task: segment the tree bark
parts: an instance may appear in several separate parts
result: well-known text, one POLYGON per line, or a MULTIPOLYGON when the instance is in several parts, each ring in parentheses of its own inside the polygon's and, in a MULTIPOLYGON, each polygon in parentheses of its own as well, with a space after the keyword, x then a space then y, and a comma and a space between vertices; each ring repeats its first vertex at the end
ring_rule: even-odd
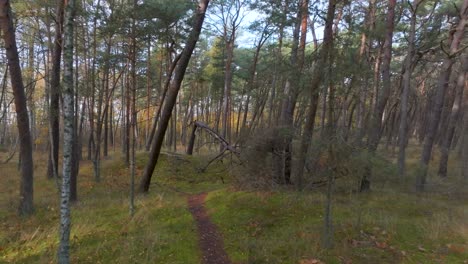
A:
POLYGON ((58 168, 59 144, 60 138, 59 133, 60 127, 59 123, 60 115, 59 101, 60 95, 60 73, 62 49, 62 39, 64 8, 64 0, 57 0, 55 35, 54 49, 53 52, 52 71, 50 85, 50 101, 49 116, 51 141, 50 148, 51 153, 48 165, 47 176, 49 178, 58 178, 58 168))
MULTIPOLYGON (((466 75, 465 74, 465 79, 463 99, 463 103, 464 107, 463 112, 464 116, 463 121, 462 133, 461 138, 462 136, 462 141, 460 145, 461 151, 461 157, 460 161, 462 170, 462 176, 465 183, 468 183, 468 76, 466 75)), ((468 73, 468 59, 466 58, 465 57, 464 71, 468 73)))
POLYGON ((17 45, 15 37, 15 30, 13 24, 12 12, 9 0, 0 0, 0 25, 3 36, 10 73, 11 84, 13 91, 17 121, 18 133, 20 137, 21 176, 20 189, 20 196, 19 215, 30 215, 34 212, 33 199, 33 170, 32 143, 29 124, 29 119, 27 107, 27 102, 18 53, 17 45))
MULTIPOLYGON (((465 55, 462 65, 458 78, 457 82, 455 100, 451 109, 451 111, 447 130, 442 140, 441 147, 440 146, 441 155, 439 163, 439 167, 438 174, 441 177, 446 177, 447 175, 448 166, 447 166, 449 155, 450 150, 454 136, 456 127, 460 123, 462 114, 463 95, 466 81, 468 74, 467 68, 468 64, 468 57, 465 55)), ((467 105, 464 106, 467 107, 467 105)))
POLYGON ((399 149, 398 160, 398 173, 401 178, 405 175, 406 147, 408 139, 408 100, 409 94, 411 87, 412 65, 414 53, 416 28, 417 10, 421 0, 414 0, 411 6, 412 12, 410 26, 408 48, 408 53, 407 58, 405 64, 405 70, 403 78, 403 89, 401 97, 400 108, 400 120, 398 140, 399 149))
POLYGON ((68 0, 65 10, 64 45, 64 68, 63 85, 64 115, 64 130, 63 159, 63 172, 60 207, 60 236, 58 254, 58 263, 63 264, 70 263, 70 227, 71 223, 70 212, 70 181, 72 172, 74 135, 74 94, 73 71, 73 46, 75 6, 75 0, 68 0))

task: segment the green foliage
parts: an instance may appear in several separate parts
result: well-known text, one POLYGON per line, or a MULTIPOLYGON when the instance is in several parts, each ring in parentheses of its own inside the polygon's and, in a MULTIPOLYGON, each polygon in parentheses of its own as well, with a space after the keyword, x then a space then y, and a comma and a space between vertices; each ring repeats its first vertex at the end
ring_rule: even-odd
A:
POLYGON ((182 0, 145 0, 142 5, 137 7, 138 18, 148 20, 156 19, 160 20, 163 25, 168 26, 178 21, 184 17, 188 11, 193 9, 193 5, 190 1, 182 0))
POLYGON ((225 58, 224 49, 224 43, 222 37, 215 38, 210 50, 205 54, 210 58, 208 64, 204 70, 204 73, 211 82, 211 86, 213 91, 215 91, 219 93, 223 91, 224 83, 224 62, 225 58))

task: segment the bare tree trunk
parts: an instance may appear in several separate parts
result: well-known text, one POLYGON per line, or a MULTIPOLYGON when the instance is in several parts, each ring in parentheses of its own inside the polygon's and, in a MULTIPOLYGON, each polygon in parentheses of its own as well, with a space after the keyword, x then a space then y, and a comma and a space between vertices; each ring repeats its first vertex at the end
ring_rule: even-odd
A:
MULTIPOLYGON (((81 153, 81 138, 80 140, 81 135, 81 131, 78 131, 79 128, 81 128, 79 124, 79 116, 80 118, 79 110, 78 89, 74 89, 74 121, 73 119, 74 125, 73 134, 72 157, 72 163, 70 181, 70 202, 72 203, 77 201, 77 178, 79 170, 80 159, 81 153)), ((74 83, 78 83, 79 79, 79 75, 78 70, 74 70, 74 83)), ((75 68, 78 69, 79 67, 78 55, 76 51, 75 56, 75 68)), ((74 34, 75 47, 78 47, 78 34, 74 34)))
POLYGON ((200 0, 196 11, 193 18, 193 27, 186 44, 183 50, 178 64, 176 68, 174 77, 168 90, 167 98, 163 108, 161 118, 158 129, 156 133, 156 137, 152 144, 149 160, 144 170, 140 184, 139 189, 140 192, 144 193, 148 192, 151 181, 151 178, 158 160, 162 145, 163 140, 177 97, 180 88, 189 62, 199 37, 205 16, 205 13, 209 3, 209 0, 200 0))
MULTIPOLYGON (((362 144, 362 140, 365 134, 366 128, 365 130, 366 114, 367 110, 366 103, 368 93, 369 79, 366 73, 365 78, 359 89, 359 97, 357 119, 357 130, 356 142, 359 146, 362 144)), ((363 59, 365 54, 369 55, 369 50, 372 43, 372 39, 368 34, 374 30, 375 24, 375 0, 369 0, 369 6, 367 19, 366 24, 367 24, 368 32, 363 32, 361 39, 361 45, 359 55, 361 59, 361 63, 360 66, 364 66, 364 63, 368 64, 369 60, 365 61, 363 59)))
POLYGON ((75 6, 75 0, 68 0, 65 10, 64 43, 64 67, 63 88, 64 110, 64 133, 63 156, 63 172, 60 207, 60 234, 58 254, 58 263, 62 264, 66 264, 70 263, 70 227, 71 223, 70 212, 70 181, 72 172, 74 135, 74 97, 73 70, 73 46, 75 6))
POLYGON ((149 141, 150 126, 151 124, 150 113, 152 89, 151 72, 151 38, 148 38, 147 55, 147 65, 146 82, 147 94, 146 111, 145 132, 145 142, 149 141))
POLYGON ((292 141, 294 130, 293 121, 302 70, 304 55, 302 44, 305 43, 306 34, 302 34, 308 30, 303 26, 307 27, 307 18, 304 25, 304 18, 302 14, 307 17, 308 9, 308 0, 301 0, 299 3, 299 10, 296 17, 295 26, 293 33, 293 41, 290 59, 290 72, 283 88, 283 98, 281 103, 280 126, 275 132, 274 153, 275 153, 273 162, 275 167, 273 173, 276 182, 282 184, 291 184, 291 179, 292 145, 292 141), (300 35, 302 38, 300 41, 300 35))
MULTIPOLYGON (((462 141, 460 145, 461 153, 461 157, 460 161, 462 170, 462 176, 465 183, 468 183, 468 106, 468 77, 466 74, 465 76, 463 100, 464 109, 463 110, 464 114, 462 131, 462 136, 461 134, 462 141)), ((465 57, 463 68, 464 68, 465 73, 468 72, 468 59, 465 57)))
MULTIPOLYGON (((326 67, 332 67, 332 62, 327 60, 333 48, 333 21, 335 14, 336 4, 336 0, 329 0, 328 5, 326 21, 324 31, 324 37, 323 46, 320 51, 319 55, 319 59, 314 67, 314 73, 313 71, 310 87, 310 100, 308 113, 300 148, 296 178, 297 178, 297 185, 300 190, 303 188, 303 173, 306 159, 312 138, 318 102, 319 89, 322 82, 326 67), (327 61, 330 63, 326 65, 327 61)), ((332 123, 332 120, 328 121, 332 123)))
POLYGON ((457 82, 455 100, 452 107, 447 130, 442 140, 443 140, 440 148, 441 154, 439 165, 438 175, 441 177, 447 177, 447 166, 449 155, 450 150, 454 136, 456 127, 460 123, 462 114, 463 95, 464 93, 465 84, 468 74, 468 57, 465 55, 462 65, 461 70, 459 74, 457 82))
POLYGON ((405 64, 405 70, 403 78, 403 89, 401 97, 400 108, 400 118, 399 133, 398 137, 399 141, 398 143, 399 147, 398 162, 398 173, 400 177, 404 177, 406 170, 405 172, 406 153, 405 151, 408 139, 408 102, 409 92, 411 88, 412 64, 414 55, 415 37, 416 30, 417 10, 420 4, 420 0, 414 0, 411 6, 412 12, 411 18, 409 35, 408 52, 407 58, 405 64))
POLYGON ((55 37, 52 66, 52 72, 50 90, 50 110, 49 108, 50 123, 51 153, 48 165, 47 176, 49 178, 58 178, 58 167, 59 145, 60 138, 59 133, 60 128, 59 124, 60 114, 59 102, 60 92, 60 73, 62 49, 62 35, 63 27, 64 5, 64 0, 57 0, 55 34, 55 37))
POLYGON ((133 0, 132 25, 132 34, 131 57, 131 65, 132 69, 131 74, 132 84, 131 119, 131 134, 130 169, 131 179, 130 186, 131 184, 130 197, 130 215, 133 216, 135 212, 134 196, 135 176, 136 169, 135 164, 135 159, 136 131, 135 133, 136 127, 137 118, 136 103, 136 90, 137 86, 136 69, 136 38, 135 33, 136 21, 135 16, 136 10, 137 0, 133 0))
POLYGON ((33 170, 32 147, 32 143, 29 124, 29 119, 27 107, 27 103, 20 64, 15 36, 15 30, 13 24, 12 12, 9 0, 0 0, 0 26, 2 31, 10 73, 11 84, 13 91, 17 120, 18 133, 20 137, 21 176, 20 189, 20 196, 19 215, 29 215, 34 212, 33 199, 33 170))
POLYGON ((231 68, 233 60, 234 47, 235 35, 235 26, 232 33, 232 38, 226 41, 226 51, 227 55, 225 67, 225 81, 224 86, 223 107, 222 136, 225 138, 230 139, 230 135, 229 135, 228 131, 230 131, 230 122, 229 118, 231 110, 230 106, 231 100, 231 91, 233 74, 231 68))
POLYGON ((452 39, 450 44, 449 55, 445 58, 441 67, 442 71, 437 85, 436 94, 434 100, 435 100, 432 106, 428 122, 429 122, 421 156, 420 165, 420 169, 417 174, 416 187, 417 191, 423 191, 425 187, 428 168, 432 153, 432 149, 437 131, 447 88, 453 64, 455 60, 454 58, 457 52, 465 30, 468 20, 468 0, 464 0, 464 1, 460 10, 460 20, 453 34, 450 38, 452 39))
POLYGON ((88 159, 92 161, 92 154, 95 149, 96 141, 99 141, 100 139, 94 139, 95 127, 94 129, 95 124, 94 115, 95 103, 96 81, 96 77, 97 73, 96 70, 97 48, 97 24, 98 14, 100 7, 100 0, 98 0, 93 20, 93 56, 92 60, 91 79, 92 77, 91 84, 91 96, 89 106, 90 110, 89 112, 90 118, 89 116, 90 128, 90 135, 88 145, 88 159))
MULTIPOLYGON (((388 0, 388 8, 386 20, 386 28, 385 41, 383 46, 382 75, 382 82, 383 84, 381 94, 374 94, 376 105, 372 118, 371 127, 369 137, 369 143, 368 148, 369 152, 374 153, 376 150, 380 140, 382 123, 382 117, 389 97, 391 92, 391 86, 390 65, 392 54, 392 43, 395 20, 395 12, 396 0, 388 0)), ((365 172, 361 181, 360 192, 370 190, 370 184, 371 168, 367 167, 365 172)))

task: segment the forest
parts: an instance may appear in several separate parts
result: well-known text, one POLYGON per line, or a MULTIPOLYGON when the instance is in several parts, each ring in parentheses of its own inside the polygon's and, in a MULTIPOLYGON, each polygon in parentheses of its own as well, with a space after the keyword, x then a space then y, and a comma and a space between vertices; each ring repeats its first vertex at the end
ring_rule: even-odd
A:
POLYGON ((280 264, 370 263, 468 263, 468 0, 0 0, 0 263, 97 263, 280 264))

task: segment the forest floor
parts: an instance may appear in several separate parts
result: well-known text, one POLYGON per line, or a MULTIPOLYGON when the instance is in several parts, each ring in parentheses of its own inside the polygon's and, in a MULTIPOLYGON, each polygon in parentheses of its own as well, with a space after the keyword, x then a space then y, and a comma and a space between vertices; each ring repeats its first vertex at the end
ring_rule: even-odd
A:
MULTIPOLYGON (((71 263, 194 263, 202 263, 204 242, 200 235, 200 218, 210 221, 217 250, 225 251, 233 263, 301 263, 468 263, 468 193, 457 187, 456 181, 438 181, 434 175, 430 180, 432 188, 422 194, 415 193, 409 188, 401 187, 389 181, 377 181, 370 193, 362 194, 341 191, 338 185, 333 200, 334 248, 327 251, 321 248, 325 196, 322 189, 300 192, 287 188, 265 191, 240 189, 228 175, 225 164, 216 163, 203 173, 198 170, 206 164, 207 157, 191 157, 164 153, 154 174, 150 194, 136 197, 136 214, 131 218, 129 214, 129 173, 118 153, 112 153, 102 164, 102 182, 94 182, 91 162, 85 160, 80 168, 78 193, 79 201, 72 206, 71 263)), ((45 179, 46 155, 36 155, 35 160, 35 214, 29 218, 17 217, 19 176, 15 159, 6 164, 0 164, 0 263, 55 263, 58 237, 59 197, 55 182, 45 179)), ((137 157, 137 175, 141 174, 148 154, 140 153, 137 157)), ((393 164, 388 163, 386 168, 379 167, 376 174, 391 174, 393 164)))

